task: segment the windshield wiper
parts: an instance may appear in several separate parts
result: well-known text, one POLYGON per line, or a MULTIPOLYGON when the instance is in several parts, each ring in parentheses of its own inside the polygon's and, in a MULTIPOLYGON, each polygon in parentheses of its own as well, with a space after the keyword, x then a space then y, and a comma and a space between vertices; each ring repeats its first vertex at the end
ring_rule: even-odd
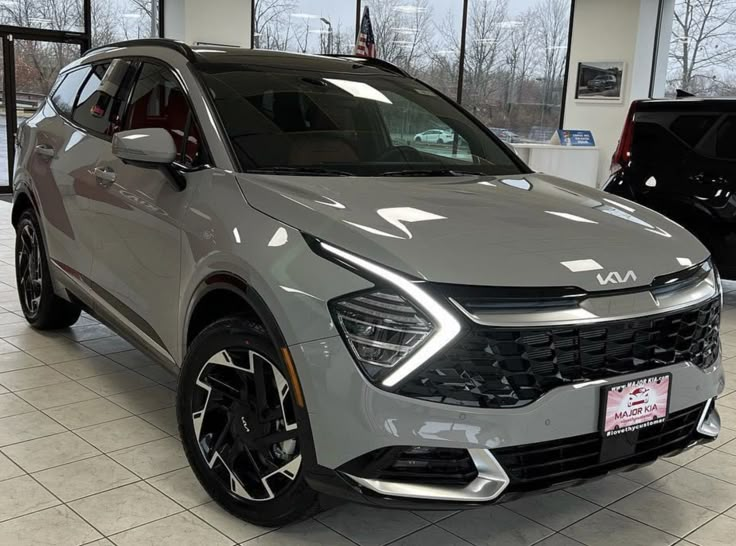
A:
POLYGON ((290 167, 283 166, 279 167, 271 167, 247 169, 244 172, 258 174, 274 174, 302 176, 354 176, 350 172, 333 169, 310 167, 290 167))
POLYGON ((387 171, 379 174, 379 176, 424 176, 428 177, 435 176, 457 176, 480 175, 486 175, 486 173, 473 171, 449 169, 403 169, 405 170, 387 171))

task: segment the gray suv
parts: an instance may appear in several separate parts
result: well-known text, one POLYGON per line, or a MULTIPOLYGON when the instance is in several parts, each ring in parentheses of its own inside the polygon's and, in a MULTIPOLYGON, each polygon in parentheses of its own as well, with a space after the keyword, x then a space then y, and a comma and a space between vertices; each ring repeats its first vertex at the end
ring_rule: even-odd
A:
POLYGON ((532 171, 477 120, 439 92, 384 62, 354 57, 321 57, 147 40, 122 43, 94 50, 64 69, 44 106, 19 129, 12 221, 17 231, 17 283, 25 317, 36 329, 68 328, 84 309, 179 375, 177 406, 181 440, 195 474, 212 497, 235 515, 259 525, 279 525, 317 511, 321 494, 385 506, 454 509, 507 500, 528 491, 565 487, 614 471, 631 469, 717 437, 720 422, 714 401, 725 385, 719 354, 720 282, 704 247, 685 230, 660 215, 621 198, 532 171), (442 128, 454 138, 442 147, 414 139, 426 127, 442 128))

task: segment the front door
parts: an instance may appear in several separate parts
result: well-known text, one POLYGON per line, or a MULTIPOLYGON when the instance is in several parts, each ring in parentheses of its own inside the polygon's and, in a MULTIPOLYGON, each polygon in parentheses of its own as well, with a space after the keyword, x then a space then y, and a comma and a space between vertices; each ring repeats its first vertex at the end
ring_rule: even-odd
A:
MULTIPOLYGON (((150 168, 125 162, 114 156, 110 147, 98 160, 94 171, 103 193, 95 202, 96 224, 102 228, 97 233, 97 251, 94 258, 91 276, 100 297, 134 334, 166 360, 172 360, 171 353, 179 341, 177 323, 180 282, 181 224, 190 193, 177 185, 171 170, 165 167, 150 168)), ((124 129, 164 128, 170 132, 180 151, 178 162, 190 166, 198 162, 199 136, 187 99, 173 74, 165 66, 142 62, 125 116, 124 129)))

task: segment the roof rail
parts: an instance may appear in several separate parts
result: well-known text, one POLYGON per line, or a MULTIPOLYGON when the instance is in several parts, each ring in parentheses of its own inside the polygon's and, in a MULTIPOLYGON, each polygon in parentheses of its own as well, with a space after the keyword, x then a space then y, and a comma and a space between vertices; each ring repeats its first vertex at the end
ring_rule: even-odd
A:
POLYGON ((195 62, 196 58, 195 54, 191 47, 184 42, 171 39, 161 38, 150 38, 146 39, 138 39, 122 41, 107 44, 93 48, 87 51, 84 55, 94 52, 113 47, 123 47, 146 46, 162 47, 176 51, 184 56, 191 62, 195 62))
POLYGON ((378 58, 366 57, 350 54, 323 54, 322 56, 327 57, 347 59, 353 59, 366 65, 384 69, 401 75, 407 77, 412 77, 408 73, 399 67, 387 61, 378 58))

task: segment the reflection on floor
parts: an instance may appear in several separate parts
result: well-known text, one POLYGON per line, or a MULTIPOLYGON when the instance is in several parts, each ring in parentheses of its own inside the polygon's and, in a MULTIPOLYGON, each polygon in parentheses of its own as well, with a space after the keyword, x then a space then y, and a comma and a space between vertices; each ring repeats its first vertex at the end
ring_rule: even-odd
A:
POLYGON ((733 544, 736 533, 736 392, 730 394, 736 386, 736 283, 726 283, 723 344, 729 386, 719 405, 725 428, 718 442, 630 473, 609 477, 585 486, 464 513, 387 511, 351 504, 339 505, 309 520, 277 530, 264 529, 236 520, 211 503, 189 470, 179 445, 173 407, 175 379, 88 315, 67 331, 39 334, 28 327, 20 313, 14 285, 12 229, 8 224, 10 205, 0 202, 0 374, 0 545, 51 544, 58 546, 87 544, 108 545, 278 545, 378 544, 543 546, 633 544, 651 546, 673 544, 686 537, 688 542, 704 546, 733 544))

